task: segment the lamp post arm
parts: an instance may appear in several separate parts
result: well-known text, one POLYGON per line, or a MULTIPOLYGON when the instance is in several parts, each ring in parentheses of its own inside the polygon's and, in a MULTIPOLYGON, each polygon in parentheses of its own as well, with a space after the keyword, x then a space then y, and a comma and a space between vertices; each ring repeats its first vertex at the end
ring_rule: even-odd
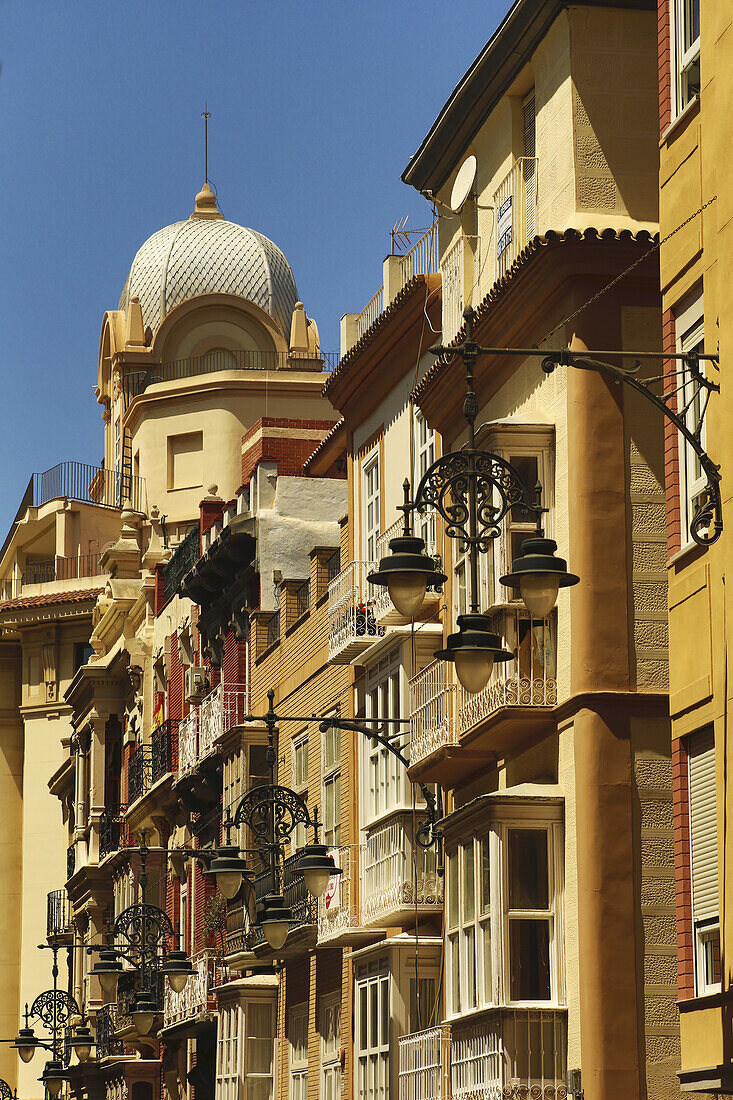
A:
MULTIPOLYGON (((392 741, 382 734, 356 721, 334 717, 323 720, 319 725, 322 732, 329 728, 356 732, 376 741, 397 758, 406 770, 410 767, 409 761, 402 752, 392 741)), ((438 834, 437 822, 442 816, 442 799, 440 786, 437 787, 438 795, 437 800, 433 793, 428 786, 418 781, 417 785, 426 803, 428 821, 418 831, 417 840, 421 847, 430 847, 438 834)))

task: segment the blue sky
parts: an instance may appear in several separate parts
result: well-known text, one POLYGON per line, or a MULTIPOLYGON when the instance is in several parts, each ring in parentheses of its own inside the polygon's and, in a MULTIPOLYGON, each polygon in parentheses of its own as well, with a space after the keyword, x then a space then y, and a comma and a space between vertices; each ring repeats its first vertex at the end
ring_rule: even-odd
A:
POLYGON ((226 217, 264 232, 283 249, 293 268, 301 298, 319 325, 323 350, 337 350, 340 315, 361 309, 379 286, 392 225, 407 214, 410 228, 429 225, 428 205, 399 176, 450 93, 508 8, 510 0, 402 0, 290 2, 130 0, 26 0, 1 3, 0 144, 5 206, 0 229, 0 358, 4 386, 0 418, 0 528, 6 532, 30 474, 69 459, 98 463, 102 450, 101 410, 93 398, 102 315, 116 306, 135 251, 152 231, 188 215, 203 178, 203 102, 210 109, 209 170, 226 217))

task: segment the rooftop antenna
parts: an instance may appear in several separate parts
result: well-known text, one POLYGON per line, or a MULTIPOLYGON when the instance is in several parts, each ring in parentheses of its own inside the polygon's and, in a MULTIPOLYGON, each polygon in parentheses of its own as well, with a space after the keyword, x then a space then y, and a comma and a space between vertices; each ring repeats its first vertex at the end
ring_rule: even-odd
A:
POLYGON ((208 121, 211 116, 208 110, 208 103, 205 101, 205 109, 202 113, 202 118, 204 119, 205 127, 205 183, 208 183, 208 121))

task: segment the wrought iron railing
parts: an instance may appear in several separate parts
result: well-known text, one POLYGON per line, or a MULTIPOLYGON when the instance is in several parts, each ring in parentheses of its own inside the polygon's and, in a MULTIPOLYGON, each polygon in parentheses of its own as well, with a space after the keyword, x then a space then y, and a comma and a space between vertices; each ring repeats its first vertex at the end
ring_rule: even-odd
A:
POLYGON ((472 255, 475 270, 479 265, 479 238, 474 236, 460 235, 441 260, 442 292, 442 341, 445 345, 454 339, 463 324, 463 312, 466 305, 465 296, 466 268, 466 257, 472 255))
POLYGON ((144 371, 128 372, 122 378, 123 391, 127 402, 146 390, 149 386, 157 383, 175 381, 222 371, 279 370, 295 364, 299 358, 311 368, 320 359, 324 373, 332 371, 338 363, 339 352, 322 352, 315 354, 255 351, 242 349, 234 351, 224 350, 156 365, 144 371))
POLYGON ((140 744, 129 760, 128 771, 128 800, 130 804, 134 802, 148 791, 152 783, 152 746, 148 744, 140 744))
POLYGON ((294 594, 295 598, 295 605, 296 617, 299 618, 308 612, 310 603, 310 580, 307 580, 296 589, 294 594))
POLYGON ((279 641, 280 635, 280 611, 278 608, 271 616, 267 624, 267 648, 273 646, 279 641))
POLYGON ((410 764, 417 764, 431 754, 444 746, 457 743, 456 702, 456 685, 453 681, 451 666, 441 660, 435 660, 409 680, 409 706, 411 738, 410 743, 410 764))
POLYGON ((67 893, 65 889, 53 890, 47 894, 47 938, 52 939, 65 934, 71 931, 70 907, 67 893))
POLYGON ((412 814, 400 813, 392 818, 366 829, 361 877, 362 919, 365 923, 386 919, 404 909, 419 905, 433 911, 443 907, 443 878, 438 874, 437 857, 435 848, 425 849, 414 843, 412 814))
POLYGON ((100 816, 99 829, 99 855, 100 859, 113 852, 127 845, 127 828, 124 817, 127 807, 123 805, 106 808, 100 816))
POLYGON ((66 866, 67 880, 71 878, 74 875, 76 866, 76 847, 74 843, 67 848, 67 864, 66 866))
POLYGON ((326 559, 327 581, 330 584, 337 576, 340 571, 341 565, 341 553, 340 548, 336 548, 330 556, 326 559))
POLYGON ((164 569, 164 597, 167 601, 177 594, 182 580, 200 558, 200 524, 196 524, 187 534, 176 549, 164 569))
POLYGON ((245 685, 236 685, 218 684, 202 702, 199 708, 198 720, 199 724, 198 737, 197 762, 216 750, 216 741, 231 729, 244 724, 245 716, 249 711, 249 691, 245 685))
POLYGON ((451 1100, 451 1025, 443 1024, 424 1030, 399 1037, 398 1100, 451 1100))
POLYGON ((383 311, 384 305, 383 306, 384 299, 383 286, 380 286, 378 290, 363 309, 358 315, 356 321, 356 326, 357 340, 361 338, 383 311))
POLYGON ((53 581, 94 577, 100 575, 100 553, 65 557, 58 556, 51 559, 27 562, 21 580, 21 586, 33 584, 47 583, 53 581))
POLYGON ((337 866, 342 869, 342 876, 333 876, 325 895, 318 900, 318 945, 326 944, 353 929, 361 927, 361 912, 355 900, 358 879, 361 845, 352 845, 340 848, 332 853, 337 866))
POLYGON ((116 1010, 114 1005, 105 1005, 97 1010, 95 1022, 95 1040, 97 1060, 101 1061, 108 1057, 121 1055, 124 1049, 122 1041, 117 1039, 115 1035, 117 1029, 116 1010))
POLYGON ((371 561, 356 561, 348 564, 329 585, 328 594, 329 642, 329 657, 333 660, 337 658, 348 659, 357 652, 365 648, 384 633, 384 628, 378 624, 376 614, 376 599, 366 578, 375 566, 371 561))
POLYGON ((205 950, 193 958, 194 972, 188 980, 182 992, 177 993, 167 987, 165 991, 164 1013, 164 1026, 167 1027, 185 1020, 194 1019, 199 1015, 215 1008, 215 1000, 212 993, 214 987, 228 981, 228 970, 219 957, 212 950, 205 950))
POLYGON ((495 278, 499 278, 507 272, 523 248, 536 232, 535 220, 537 201, 537 157, 521 157, 516 160, 494 195, 495 218, 497 227, 496 240, 496 263, 495 278))
POLYGON ((567 1044, 565 1010, 546 1009, 498 1009, 470 1022, 457 1021, 452 1025, 451 1050, 451 1091, 453 1100, 473 1100, 475 1096, 504 1097, 508 1100, 521 1100, 535 1096, 548 1100, 565 1100, 567 1095, 566 1082, 567 1044))
MULTIPOLYGON (((317 902, 306 888, 303 873, 300 869, 300 863, 304 856, 304 852, 300 851, 284 860, 282 870, 282 894, 285 905, 291 908, 294 918, 290 925, 290 931, 305 925, 317 925, 318 919, 317 902)), ((254 877, 255 901, 259 902, 268 894, 274 891, 272 871, 267 870, 254 877)), ((255 947, 265 942, 262 927, 256 924, 252 929, 251 944, 255 947)))
POLYGON ((186 718, 182 719, 179 723, 178 732, 178 774, 180 775, 196 767, 198 760, 199 712, 198 708, 193 707, 186 718))
POLYGON ((121 508, 128 498, 134 511, 146 511, 145 479, 120 471, 111 470, 85 463, 71 461, 61 463, 42 473, 33 473, 30 484, 32 506, 38 507, 52 500, 62 498, 105 507, 121 508))
POLYGON ((166 774, 173 771, 177 762, 178 720, 168 719, 153 730, 151 737, 151 783, 155 784, 166 774))

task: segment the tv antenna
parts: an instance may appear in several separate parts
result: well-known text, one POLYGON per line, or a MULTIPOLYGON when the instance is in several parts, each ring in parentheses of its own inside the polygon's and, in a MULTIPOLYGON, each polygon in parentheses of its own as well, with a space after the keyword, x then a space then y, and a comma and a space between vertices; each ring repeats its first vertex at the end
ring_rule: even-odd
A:
POLYGON ((205 183, 209 183, 208 176, 208 121, 211 116, 208 110, 208 103, 205 101, 205 109, 201 116, 204 120, 204 124, 205 132, 204 136, 205 167, 205 183))
POLYGON ((409 215, 405 215, 403 218, 397 221, 391 231, 391 255, 401 254, 410 250, 413 243, 413 238, 419 238, 429 230, 425 229, 407 229, 406 226, 409 215))

